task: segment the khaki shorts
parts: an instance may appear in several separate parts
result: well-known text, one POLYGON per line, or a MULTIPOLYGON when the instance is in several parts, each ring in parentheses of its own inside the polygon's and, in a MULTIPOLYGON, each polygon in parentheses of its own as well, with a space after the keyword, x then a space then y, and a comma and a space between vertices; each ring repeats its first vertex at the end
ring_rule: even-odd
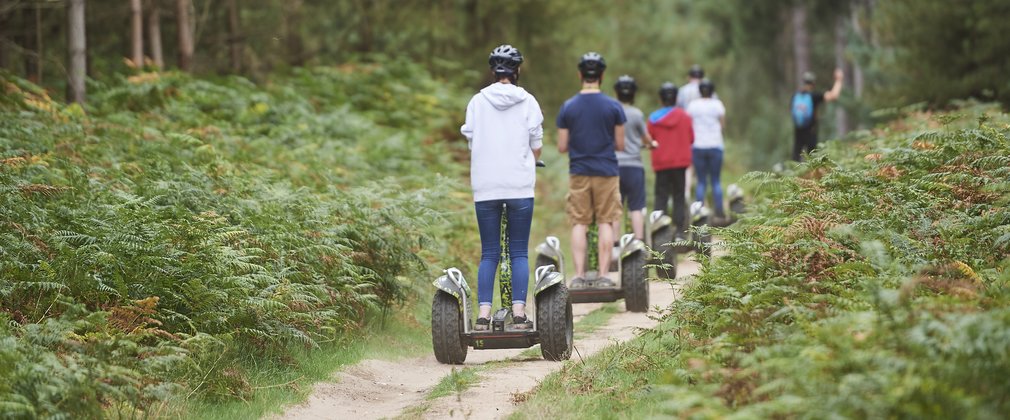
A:
POLYGON ((618 221, 622 214, 622 208, 619 189, 619 177, 593 176, 578 175, 572 174, 570 178, 570 190, 566 198, 566 212, 571 225, 590 225, 594 220, 598 223, 610 223, 618 221))

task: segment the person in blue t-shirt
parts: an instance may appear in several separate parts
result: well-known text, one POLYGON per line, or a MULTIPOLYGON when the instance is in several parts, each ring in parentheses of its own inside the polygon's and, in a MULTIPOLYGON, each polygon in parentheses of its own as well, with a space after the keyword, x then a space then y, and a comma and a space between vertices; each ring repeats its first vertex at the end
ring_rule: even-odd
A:
POLYGON ((833 101, 839 98, 842 88, 842 82, 844 78, 844 74, 841 69, 836 69, 834 73, 834 83, 831 90, 824 92, 818 92, 814 91, 815 77, 812 72, 805 72, 802 77, 803 83, 801 88, 793 97, 790 105, 794 123, 794 145, 792 155, 792 160, 800 162, 804 153, 808 154, 817 148, 818 139, 817 132, 817 114, 823 103, 833 101))
POLYGON ((592 280, 599 287, 611 287, 616 286, 608 277, 614 235, 613 224, 619 220, 622 214, 619 190, 619 169, 616 151, 624 150, 624 125, 626 117, 620 103, 601 92, 600 88, 606 64, 602 56, 594 52, 583 54, 578 66, 582 85, 580 93, 567 100, 561 108, 557 118, 559 151, 570 155, 570 189, 567 200, 566 210, 572 229, 572 246, 576 272, 570 288, 585 288, 587 280, 592 280), (586 279, 587 227, 595 220, 598 227, 598 265, 597 278, 586 279))

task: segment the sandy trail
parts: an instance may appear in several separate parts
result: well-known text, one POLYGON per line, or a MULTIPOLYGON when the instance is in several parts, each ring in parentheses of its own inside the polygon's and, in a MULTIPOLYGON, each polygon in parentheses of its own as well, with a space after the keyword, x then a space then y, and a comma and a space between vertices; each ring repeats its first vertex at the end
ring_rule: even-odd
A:
MULTIPOLYGON (((334 382, 317 384, 307 402, 291 408, 277 418, 290 419, 369 419, 397 417, 409 408, 424 404, 426 395, 445 376, 452 372, 453 366, 439 364, 431 353, 421 357, 396 361, 365 360, 337 374, 334 382)), ((423 418, 503 418, 514 410, 512 394, 531 391, 546 375, 561 367, 562 363, 546 361, 538 358, 494 367, 480 373, 481 381, 459 395, 453 395, 434 400, 422 415, 423 418)), ((636 329, 655 326, 655 321, 648 317, 656 314, 653 310, 648 314, 624 312, 623 301, 619 305, 621 311, 610 318, 606 325, 587 335, 579 335, 577 325, 573 360, 587 357, 612 343, 625 341, 634 337, 636 329)), ((515 358, 526 349, 487 350, 476 351, 472 349, 468 353, 465 366, 479 365, 515 358)), ((653 282, 650 286, 650 306, 664 308, 672 302, 678 293, 668 284, 653 282)), ((602 304, 575 304, 573 309, 576 320, 599 308, 602 304)), ((678 275, 682 276, 695 274, 699 266, 695 261, 682 261, 678 266, 678 275)))

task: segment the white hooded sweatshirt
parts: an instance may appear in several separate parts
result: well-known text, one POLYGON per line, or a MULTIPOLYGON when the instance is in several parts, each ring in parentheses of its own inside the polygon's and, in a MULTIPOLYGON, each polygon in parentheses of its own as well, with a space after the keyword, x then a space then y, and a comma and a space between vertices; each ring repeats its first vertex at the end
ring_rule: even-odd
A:
POLYGON ((536 99, 522 88, 512 84, 493 83, 474 95, 467 107, 465 123, 461 128, 462 134, 467 138, 471 152, 471 182, 475 202, 503 199, 532 198, 534 194, 535 178, 535 160, 533 150, 542 148, 543 130, 543 114, 536 99))

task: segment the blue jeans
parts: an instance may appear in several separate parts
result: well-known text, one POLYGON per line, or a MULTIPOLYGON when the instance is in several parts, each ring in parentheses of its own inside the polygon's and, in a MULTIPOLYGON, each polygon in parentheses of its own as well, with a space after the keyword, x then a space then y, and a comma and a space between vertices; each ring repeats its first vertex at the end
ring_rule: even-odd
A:
POLYGON ((474 203, 482 247, 481 258, 478 270, 478 305, 491 305, 494 282, 502 250, 500 243, 500 223, 504 203, 508 219, 509 250, 511 263, 513 304, 525 304, 529 280, 528 245, 534 205, 534 198, 525 198, 521 199, 491 200, 474 203))
POLYGON ((713 197, 713 207, 717 216, 724 217, 723 204, 723 195, 720 180, 720 176, 723 159, 723 149, 708 148, 702 149, 695 148, 692 152, 692 161, 697 175, 696 196, 696 201, 705 202, 705 195, 707 184, 711 181, 713 197))

